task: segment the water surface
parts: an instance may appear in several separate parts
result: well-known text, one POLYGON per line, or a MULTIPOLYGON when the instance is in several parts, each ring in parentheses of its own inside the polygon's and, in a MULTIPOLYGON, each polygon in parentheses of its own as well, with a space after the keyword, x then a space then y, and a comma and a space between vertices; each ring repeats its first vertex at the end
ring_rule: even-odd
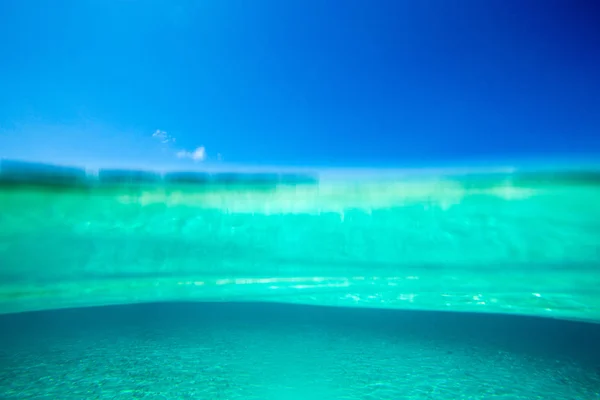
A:
POLYGON ((470 170, 454 173, 395 174, 382 172, 364 176, 347 174, 325 180, 317 174, 169 172, 103 170, 93 173, 82 169, 3 161, 0 173, 0 313, 73 307, 165 301, 266 301, 315 305, 518 314, 600 322, 600 175, 594 170, 494 171, 470 170))

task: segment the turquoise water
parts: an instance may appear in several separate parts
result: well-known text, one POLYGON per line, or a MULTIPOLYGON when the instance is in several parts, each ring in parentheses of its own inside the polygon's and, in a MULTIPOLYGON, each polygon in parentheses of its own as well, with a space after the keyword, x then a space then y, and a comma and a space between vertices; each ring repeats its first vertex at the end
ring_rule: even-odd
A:
POLYGON ((0 316, 0 395, 4 399, 154 399, 158 400, 205 399, 408 399, 546 399, 551 400, 598 399, 600 387, 598 356, 600 352, 600 325, 545 319, 487 314, 414 312, 407 311, 305 306, 269 303, 164 303, 60 310, 0 316))
POLYGON ((223 173, 92 170, 4 161, 0 165, 0 292, 1 359, 0 398, 141 398, 172 399, 195 398, 321 398, 408 399, 508 398, 598 399, 600 355, 591 356, 600 341, 600 174, 593 169, 418 171, 344 171, 333 173, 223 173))

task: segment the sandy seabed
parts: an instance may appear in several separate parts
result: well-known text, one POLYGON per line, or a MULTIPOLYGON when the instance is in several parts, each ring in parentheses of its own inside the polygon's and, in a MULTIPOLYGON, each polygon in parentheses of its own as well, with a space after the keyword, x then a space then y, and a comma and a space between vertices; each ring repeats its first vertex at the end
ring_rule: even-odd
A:
POLYGON ((373 400, 378 399, 553 399, 600 399, 600 325, 530 318, 477 314, 413 312, 297 306, 276 304, 158 304, 61 310, 0 316, 0 399, 114 399, 182 400, 187 399, 315 399, 373 400))

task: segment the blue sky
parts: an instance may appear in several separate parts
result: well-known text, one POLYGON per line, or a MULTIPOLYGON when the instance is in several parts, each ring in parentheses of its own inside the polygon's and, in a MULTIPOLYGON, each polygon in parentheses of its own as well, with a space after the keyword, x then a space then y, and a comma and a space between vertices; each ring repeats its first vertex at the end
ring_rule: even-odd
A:
POLYGON ((147 167, 229 164, 278 165, 394 166, 451 164, 534 157, 592 157, 600 152, 600 6, 594 1, 520 0, 380 0, 376 1, 270 0, 156 0, 4 0, 0 2, 0 156, 81 164, 129 164, 147 167))

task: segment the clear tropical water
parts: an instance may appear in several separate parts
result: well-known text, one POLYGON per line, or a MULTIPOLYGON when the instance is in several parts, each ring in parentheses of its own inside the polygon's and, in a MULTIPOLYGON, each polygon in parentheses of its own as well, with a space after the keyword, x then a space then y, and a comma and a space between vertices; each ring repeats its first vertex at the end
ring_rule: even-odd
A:
POLYGON ((522 399, 600 399, 600 330, 600 176, 595 170, 400 174, 377 172, 362 176, 347 173, 342 175, 166 173, 102 170, 93 175, 82 170, 2 161, 0 172, 0 305, 2 336, 0 351, 0 398, 297 399, 460 399, 522 399))

